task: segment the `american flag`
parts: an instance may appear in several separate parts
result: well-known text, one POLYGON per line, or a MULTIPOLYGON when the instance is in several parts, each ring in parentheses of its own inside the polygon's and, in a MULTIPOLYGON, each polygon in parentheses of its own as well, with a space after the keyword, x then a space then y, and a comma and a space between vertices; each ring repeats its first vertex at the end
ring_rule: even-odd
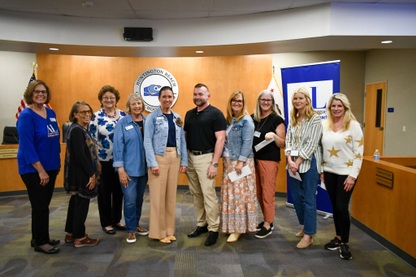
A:
MULTIPOLYGON (((19 116, 22 111, 27 107, 27 103, 25 101, 23 96, 21 100, 20 99, 20 104, 17 110, 16 116, 15 114, 15 116, 17 120, 19 116)), ((31 77, 28 83, 29 85, 31 82, 36 80, 35 71, 35 66, 34 66, 31 77)), ((45 104, 46 107, 50 108, 52 107, 48 104, 45 104)))

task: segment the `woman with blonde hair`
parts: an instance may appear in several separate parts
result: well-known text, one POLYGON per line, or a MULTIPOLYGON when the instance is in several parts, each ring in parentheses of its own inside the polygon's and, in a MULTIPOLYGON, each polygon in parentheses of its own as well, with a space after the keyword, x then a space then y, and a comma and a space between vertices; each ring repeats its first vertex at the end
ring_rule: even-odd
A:
POLYGON ((287 131, 285 155, 287 156, 287 168, 289 171, 289 183, 293 202, 299 223, 305 227, 295 235, 302 238, 296 247, 301 249, 309 247, 313 242, 312 236, 316 233, 316 200, 317 182, 319 178, 321 159, 321 154, 320 143, 322 135, 322 130, 321 117, 313 110, 310 94, 306 88, 302 87, 295 90, 292 97, 292 109, 290 113, 290 123, 287 131))
POLYGON ((350 224, 349 204, 362 163, 363 153, 363 133, 360 125, 356 120, 351 111, 351 106, 347 97, 341 93, 336 93, 331 96, 327 104, 327 110, 328 118, 323 123, 323 135, 322 139, 323 155, 323 163, 321 176, 321 180, 324 182, 331 201, 336 234, 335 238, 323 246, 328 250, 335 250, 339 249, 340 257, 347 260, 353 259, 348 244, 349 240, 350 224))
POLYGON ((254 129, 254 124, 246 109, 246 105, 243 92, 239 91, 235 91, 231 95, 228 102, 226 119, 227 123, 226 137, 226 141, 223 153, 223 181, 221 189, 221 232, 230 234, 226 242, 234 242, 238 240, 241 234, 255 231, 257 223, 257 208, 254 161, 253 152, 251 148, 253 139, 254 129), (235 174, 240 175, 244 173, 243 166, 252 173, 234 180, 230 178, 230 174, 235 174))
POLYGON ((281 158, 280 151, 285 145, 285 124, 283 119, 279 114, 272 91, 264 90, 259 94, 254 114, 252 116, 254 121, 255 129, 253 140, 253 147, 255 163, 256 176, 257 196, 263 215, 263 220, 256 228, 257 232, 255 236, 258 238, 265 238, 271 234, 274 228, 273 223, 275 215, 275 188, 279 165, 281 158), (261 148, 255 146, 265 141, 270 141, 270 143, 261 148))
POLYGON ((127 234, 126 243, 136 243, 136 232, 143 236, 148 235, 149 231, 139 225, 142 212, 143 198, 148 178, 145 156, 144 143, 144 126, 146 118, 142 113, 144 110, 144 103, 138 94, 134 93, 128 96, 126 103, 127 116, 120 119, 116 126, 114 134, 113 155, 113 167, 117 170, 124 197, 124 214, 127 234))

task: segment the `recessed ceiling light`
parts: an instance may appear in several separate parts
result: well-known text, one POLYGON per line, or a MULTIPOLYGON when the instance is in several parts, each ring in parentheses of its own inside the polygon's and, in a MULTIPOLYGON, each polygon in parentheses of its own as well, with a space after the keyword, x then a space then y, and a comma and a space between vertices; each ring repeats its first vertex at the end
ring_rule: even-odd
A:
POLYGON ((85 0, 87 1, 82 2, 82 6, 87 8, 91 8, 94 7, 94 2, 89 0, 85 0))
POLYGON ((48 49, 51 51, 59 51, 59 48, 51 47, 48 49))
POLYGON ((384 40, 380 42, 383 44, 389 44, 394 42, 391 40, 384 40))
POLYGON ((196 50, 195 53, 198 54, 202 54, 205 52, 202 50, 196 50))

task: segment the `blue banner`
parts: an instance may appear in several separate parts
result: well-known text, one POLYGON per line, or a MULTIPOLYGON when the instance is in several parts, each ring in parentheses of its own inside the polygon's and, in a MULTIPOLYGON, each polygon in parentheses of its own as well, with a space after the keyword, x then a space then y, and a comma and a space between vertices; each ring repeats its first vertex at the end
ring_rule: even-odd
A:
MULTIPOLYGON (((302 87, 308 88, 311 94, 312 104, 313 108, 318 112, 322 119, 326 119, 326 107, 327 101, 332 94, 340 91, 340 61, 333 61, 329 62, 302 65, 284 68, 281 68, 282 81, 286 126, 289 126, 290 122, 290 112, 292 108, 291 101, 293 93, 297 88, 302 87)), ((317 207, 318 211, 328 214, 332 214, 332 208, 329 197, 325 188, 318 180, 317 187, 317 207)), ((290 187, 287 183, 287 203, 292 204, 290 187)), ((286 178, 290 178, 288 174, 286 178)))

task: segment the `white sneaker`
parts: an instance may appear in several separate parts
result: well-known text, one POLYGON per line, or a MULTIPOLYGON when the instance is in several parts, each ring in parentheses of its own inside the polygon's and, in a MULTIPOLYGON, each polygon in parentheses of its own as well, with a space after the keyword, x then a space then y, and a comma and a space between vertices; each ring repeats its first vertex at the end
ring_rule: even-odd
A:
POLYGON ((128 235, 126 239, 127 243, 135 243, 136 241, 136 237, 134 232, 130 233, 128 233, 128 235))
POLYGON ((139 235, 143 236, 147 236, 149 233, 149 231, 147 229, 143 228, 140 226, 139 225, 136 229, 136 231, 139 235))

